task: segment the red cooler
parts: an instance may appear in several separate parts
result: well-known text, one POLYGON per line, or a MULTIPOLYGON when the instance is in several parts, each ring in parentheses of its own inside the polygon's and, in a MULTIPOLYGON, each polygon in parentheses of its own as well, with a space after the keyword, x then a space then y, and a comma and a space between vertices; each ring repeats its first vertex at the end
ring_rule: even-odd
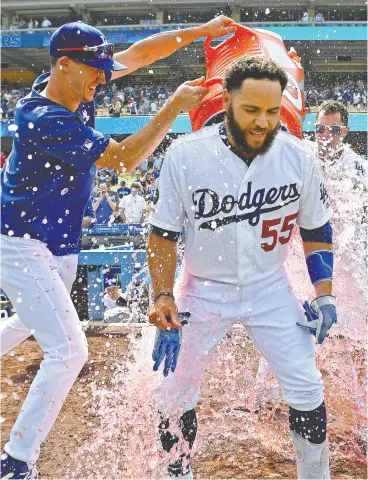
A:
POLYGON ((223 111, 222 88, 224 73, 227 67, 237 58, 245 54, 250 55, 258 55, 273 59, 286 71, 289 80, 282 97, 281 116, 281 123, 295 136, 302 138, 302 125, 306 112, 304 97, 304 70, 294 49, 287 51, 281 37, 275 33, 261 29, 252 29, 236 24, 237 29, 235 34, 223 41, 215 47, 211 46, 212 37, 207 37, 204 42, 207 75, 204 86, 208 87, 210 91, 204 98, 200 106, 190 112, 190 117, 193 131, 198 130, 216 116, 223 111))

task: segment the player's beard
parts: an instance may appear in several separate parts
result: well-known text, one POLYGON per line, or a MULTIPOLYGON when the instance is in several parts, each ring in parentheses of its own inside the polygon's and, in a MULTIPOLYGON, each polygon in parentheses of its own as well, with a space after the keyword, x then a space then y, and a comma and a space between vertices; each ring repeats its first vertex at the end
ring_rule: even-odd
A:
POLYGON ((247 130, 243 130, 235 119, 232 105, 230 105, 229 109, 226 113, 226 124, 227 130, 230 134, 236 150, 238 151, 241 157, 249 158, 253 158, 258 155, 266 153, 271 147, 277 134, 279 132, 281 125, 279 121, 275 128, 271 131, 267 133, 264 141, 262 145, 258 148, 254 148, 246 141, 245 134, 247 130))

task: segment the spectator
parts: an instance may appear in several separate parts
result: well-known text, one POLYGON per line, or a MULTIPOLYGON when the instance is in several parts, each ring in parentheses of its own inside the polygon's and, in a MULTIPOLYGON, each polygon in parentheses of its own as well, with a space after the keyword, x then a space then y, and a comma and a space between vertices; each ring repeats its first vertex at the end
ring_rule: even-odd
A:
POLYGON ((152 176, 152 172, 148 170, 146 174, 145 173, 144 181, 145 179, 147 183, 150 184, 152 178, 155 178, 152 176))
POLYGON ((100 169, 97 174, 100 183, 104 183, 106 179, 110 179, 111 175, 109 170, 104 168, 102 169, 100 169))
POLYGON ((154 163, 154 168, 152 174, 153 177, 156 181, 159 178, 160 174, 159 168, 157 164, 155 165, 154 163))
POLYGON ((118 184, 118 178, 119 174, 118 170, 114 169, 112 170, 111 171, 111 185, 114 186, 118 184))
POLYGON ((145 96, 142 100, 142 114, 144 115, 148 115, 150 112, 150 103, 149 101, 145 96))
POLYGON ((136 177, 134 181, 136 183, 137 183, 141 184, 142 182, 142 175, 140 170, 137 170, 135 175, 136 177))
POLYGON ((304 23, 309 23, 309 17, 308 12, 304 12, 302 17, 301 20, 304 23))
POLYGON ((117 192, 120 200, 125 196, 129 195, 131 192, 130 188, 127 187, 125 179, 124 181, 123 179, 120 183, 121 186, 117 189, 117 192))
POLYGON ((110 310, 114 308, 119 305, 122 305, 122 299, 126 306, 125 297, 121 290, 120 286, 120 282, 118 278, 111 274, 107 274, 104 279, 104 283, 105 291, 103 298, 103 303, 106 311, 110 310))
POLYGON ((100 185, 99 177, 95 175, 93 185, 91 191, 91 198, 93 199, 97 198, 97 197, 99 193, 99 183, 100 185))
POLYGON ((99 196, 94 200, 93 207, 96 217, 96 224, 109 224, 113 223, 115 218, 114 213, 116 209, 116 205, 110 197, 108 193, 106 184, 101 183, 99 189, 99 196))
MULTIPOLYGON (((162 166, 163 161, 163 157, 161 156, 157 156, 154 160, 153 164, 153 168, 156 167, 157 167, 157 171, 159 172, 162 166)), ((157 177, 154 178, 158 178, 159 175, 159 173, 157 177)))
POLYGON ((148 187, 147 185, 146 196, 146 200, 149 202, 153 202, 157 188, 157 183, 155 178, 153 177, 151 177, 149 181, 147 181, 148 187))
POLYGON ((147 172, 148 168, 148 159, 145 159, 140 166, 141 172, 143 173, 147 172))
POLYGON ((122 102, 121 104, 120 100, 118 100, 114 102, 112 106, 112 115, 115 117, 120 117, 122 110, 122 102))
POLYGON ((137 106, 135 101, 132 98, 128 100, 127 110, 128 114, 137 114, 137 106))
POLYGON ((361 96, 358 90, 355 90, 353 94, 353 104, 355 108, 360 108, 361 100, 361 96))
POLYGON ((106 179, 105 177, 105 182, 104 182, 107 188, 107 192, 110 197, 111 198, 112 198, 116 206, 117 205, 118 205, 119 200, 118 193, 114 190, 111 189, 111 185, 112 185, 111 179, 107 177, 106 179))
POLYGON ((321 23, 325 22, 325 20, 322 14, 323 13, 318 12, 316 15, 315 20, 316 23, 321 23))
POLYGON ((41 27, 44 28, 48 28, 52 26, 52 22, 51 21, 46 18, 48 17, 44 17, 44 19, 41 24, 41 27))
POLYGON ((33 28, 34 30, 34 24, 32 19, 30 19, 28 23, 28 33, 32 34, 33 32, 34 34, 33 28))
POLYGON ((158 111, 158 106, 156 101, 154 100, 153 100, 150 105, 150 111, 151 115, 156 115, 158 111))
POLYGON ((119 204, 120 212, 120 216, 123 223, 143 223, 144 219, 147 209, 146 203, 144 199, 138 192, 141 184, 134 182, 131 186, 131 193, 121 199, 119 204))

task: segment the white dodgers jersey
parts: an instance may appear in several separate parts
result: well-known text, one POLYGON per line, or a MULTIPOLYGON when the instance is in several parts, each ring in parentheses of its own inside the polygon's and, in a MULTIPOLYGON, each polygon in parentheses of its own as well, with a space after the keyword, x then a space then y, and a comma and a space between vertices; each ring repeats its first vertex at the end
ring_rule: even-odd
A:
POLYGON ((241 285, 261 285, 267 287, 285 276, 283 265, 286 259, 288 243, 295 223, 306 229, 314 229, 322 226, 329 221, 332 213, 329 198, 324 187, 322 176, 311 150, 304 147, 301 141, 285 132, 278 133, 271 147, 265 154, 257 156, 248 167, 229 147, 219 133, 224 126, 214 125, 176 140, 167 153, 160 175, 155 211, 151 219, 151 224, 165 230, 179 232, 185 225, 185 271, 192 275, 210 280, 241 285))

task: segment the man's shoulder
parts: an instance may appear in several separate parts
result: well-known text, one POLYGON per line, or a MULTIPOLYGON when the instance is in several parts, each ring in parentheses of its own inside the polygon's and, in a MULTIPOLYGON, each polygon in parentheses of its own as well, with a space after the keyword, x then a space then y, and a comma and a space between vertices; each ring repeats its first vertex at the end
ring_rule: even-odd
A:
POLYGON ((33 129, 37 124, 42 126, 50 122, 62 126, 65 121, 69 122, 76 121, 76 115, 72 112, 69 111, 60 105, 55 103, 44 97, 37 95, 33 95, 31 93, 19 101, 17 105, 16 117, 16 121, 22 122, 23 120, 33 124, 33 126, 28 125, 30 129, 33 129))
POLYGON ((185 151, 193 149, 197 149, 201 144, 206 145, 209 139, 211 139, 214 137, 219 136, 218 126, 217 124, 208 127, 204 127, 197 131, 192 133, 186 134, 175 140, 171 145, 169 150, 171 153, 181 151, 185 151))
POLYGON ((275 144, 282 148, 296 158, 307 159, 311 159, 315 157, 313 143, 308 140, 302 140, 291 134, 287 132, 282 131, 278 133, 278 134, 275 140, 275 144))

